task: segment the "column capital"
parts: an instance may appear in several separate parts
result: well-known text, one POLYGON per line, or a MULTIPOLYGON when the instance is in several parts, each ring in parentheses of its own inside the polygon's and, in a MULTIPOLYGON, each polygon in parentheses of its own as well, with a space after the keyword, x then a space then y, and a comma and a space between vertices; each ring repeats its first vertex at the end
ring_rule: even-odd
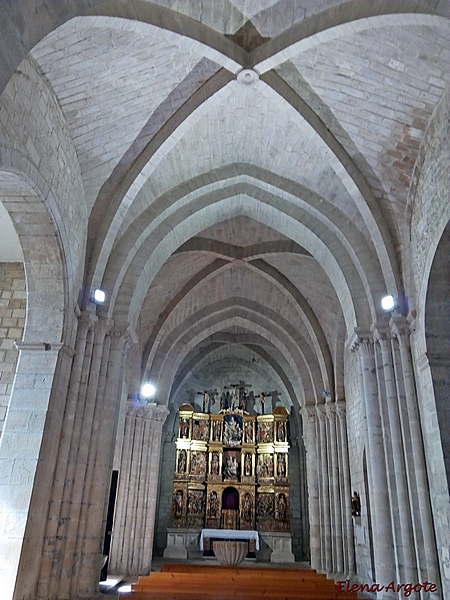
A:
POLYGON ((316 420, 316 409, 315 405, 311 406, 311 405, 307 406, 303 406, 300 411, 301 414, 304 419, 307 423, 314 423, 316 420))
POLYGON ((343 401, 337 401, 336 404, 336 413, 339 419, 341 420, 345 420, 346 418, 346 403, 343 401))
POLYGON ((325 405, 325 412, 327 417, 331 422, 335 422, 336 418, 336 405, 333 403, 329 403, 325 405))
POLYGON ((409 322, 407 318, 402 316, 395 316, 391 318, 389 323, 392 333, 398 340, 401 346, 409 347, 410 343, 411 327, 409 322))
POLYGON ((316 405, 316 414, 320 422, 324 422, 326 419, 326 409, 325 405, 316 405))
POLYGON ((170 413, 170 410, 165 406, 158 405, 155 403, 149 403, 144 406, 139 406, 129 405, 127 411, 127 416, 133 417, 137 419, 143 419, 158 422, 164 423, 167 417, 170 413))
POLYGON ((86 330, 90 329, 94 327, 98 321, 98 316, 94 313, 90 311, 85 310, 80 312, 77 316, 79 323, 79 324, 84 326, 86 330))
POLYGON ((354 352, 358 351, 358 356, 374 356, 374 337, 372 331, 364 330, 359 328, 355 328, 356 339, 351 349, 354 352))

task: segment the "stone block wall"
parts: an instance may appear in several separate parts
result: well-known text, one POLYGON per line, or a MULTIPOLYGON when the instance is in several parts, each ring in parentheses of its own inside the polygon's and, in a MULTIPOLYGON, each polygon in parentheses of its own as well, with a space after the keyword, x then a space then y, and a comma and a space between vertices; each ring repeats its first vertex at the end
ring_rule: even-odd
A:
POLYGON ((24 329, 26 312, 26 286, 24 269, 22 263, 0 263, 0 438, 2 433, 12 388, 18 356, 18 352, 14 346, 14 342, 22 339, 24 329))

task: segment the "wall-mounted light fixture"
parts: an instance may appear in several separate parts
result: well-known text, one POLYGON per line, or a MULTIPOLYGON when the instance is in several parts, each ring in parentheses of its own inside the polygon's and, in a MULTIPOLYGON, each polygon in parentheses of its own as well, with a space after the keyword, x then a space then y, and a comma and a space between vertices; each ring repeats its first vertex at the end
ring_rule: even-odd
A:
POLYGON ((382 309, 386 312, 390 312, 394 310, 395 306, 395 301, 393 296, 391 295, 387 295, 382 298, 381 303, 382 309))
POLYGON ((94 292, 90 302, 92 302, 98 305, 103 305, 105 301, 106 297, 106 295, 104 291, 98 288, 94 290, 94 292))

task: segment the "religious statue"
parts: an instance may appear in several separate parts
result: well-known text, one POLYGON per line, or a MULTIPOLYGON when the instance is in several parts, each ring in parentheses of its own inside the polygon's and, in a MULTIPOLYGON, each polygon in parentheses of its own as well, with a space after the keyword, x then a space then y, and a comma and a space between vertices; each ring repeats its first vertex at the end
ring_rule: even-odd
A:
POLYGON ((216 451, 212 453, 211 462, 211 474, 216 475, 220 474, 219 473, 219 468, 220 462, 219 455, 216 451))
POLYGON ((221 422, 219 421, 215 421, 213 422, 212 433, 212 440, 215 441, 220 441, 221 426, 221 422))
POLYGON ((182 474, 186 472, 187 457, 186 450, 184 450, 184 449, 180 451, 178 459, 178 473, 182 474))
POLYGON ((280 442, 284 442, 285 440, 285 430, 284 423, 280 421, 279 420, 277 427, 277 441, 280 442))
POLYGON ((230 479, 238 479, 238 464, 236 458, 233 456, 228 456, 226 462, 225 466, 224 471, 225 478, 230 479))
POLYGON ((227 415, 224 420, 223 443, 228 446, 232 446, 232 447, 240 445, 242 440, 242 417, 234 415, 227 415))
POLYGON ((247 421, 245 425, 244 433, 244 437, 245 443, 253 443, 253 424, 249 421, 247 421))
POLYGON ((280 493, 278 497, 277 508, 277 510, 278 518, 282 519, 286 519, 287 517, 287 502, 286 497, 284 493, 280 493))
POLYGON ((360 516, 361 514, 361 507, 360 498, 356 491, 354 491, 352 496, 351 503, 352 516, 360 516))
POLYGON ((180 437, 184 438, 188 438, 189 436, 189 420, 181 417, 180 422, 180 428, 179 426, 180 432, 180 437))
POLYGON ((265 413, 265 398, 266 394, 265 394, 262 392, 261 392, 258 397, 260 409, 260 414, 264 415, 265 413))
POLYGON ((174 513, 175 517, 179 517, 182 515, 183 503, 183 493, 181 490, 177 490, 174 501, 174 513))
POLYGON ((204 413, 210 413, 211 411, 211 406, 216 403, 215 402, 215 395, 217 394, 217 390, 206 390, 202 392, 196 392, 199 394, 203 396, 202 411, 204 413))
POLYGON ((209 508, 209 513, 211 518, 216 518, 220 515, 218 514, 219 510, 219 506, 217 492, 213 491, 210 495, 209 508))
POLYGON ((244 496, 242 503, 242 518, 243 520, 248 522, 252 520, 253 504, 252 499, 250 493, 246 493, 244 496))
POLYGON ((284 454, 278 454, 277 457, 277 476, 283 478, 286 476, 286 463, 285 459, 284 454))
POLYGON ((252 468, 252 463, 251 456, 250 452, 245 454, 244 463, 244 475, 247 476, 251 476, 252 468))

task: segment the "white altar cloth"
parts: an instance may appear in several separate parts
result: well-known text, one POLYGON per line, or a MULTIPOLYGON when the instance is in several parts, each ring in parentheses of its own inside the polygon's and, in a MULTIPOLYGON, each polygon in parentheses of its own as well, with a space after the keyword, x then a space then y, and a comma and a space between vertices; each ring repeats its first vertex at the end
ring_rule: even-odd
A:
POLYGON ((255 544, 255 549, 259 551, 259 536, 257 530, 242 530, 220 529, 203 529, 200 536, 200 550, 203 551, 204 547, 203 542, 204 538, 225 539, 246 539, 244 540, 254 539, 256 543, 255 544))

